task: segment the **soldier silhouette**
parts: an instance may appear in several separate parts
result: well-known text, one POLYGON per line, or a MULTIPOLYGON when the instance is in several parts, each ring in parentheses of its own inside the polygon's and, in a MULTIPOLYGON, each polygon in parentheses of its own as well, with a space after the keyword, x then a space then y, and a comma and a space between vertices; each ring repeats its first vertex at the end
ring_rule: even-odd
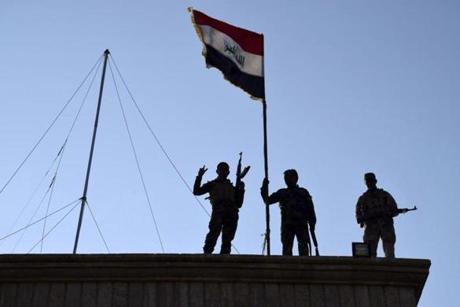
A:
POLYGON ((386 257, 391 258, 395 258, 394 247, 396 240, 393 217, 398 215, 398 209, 395 201, 391 194, 382 189, 376 188, 377 180, 374 173, 365 173, 364 178, 368 190, 359 197, 356 207, 356 215, 357 223, 364 228, 364 232, 363 241, 369 245, 370 253, 371 257, 376 257, 379 238, 383 243, 383 249, 386 257))
POLYGON ((264 179, 261 189, 261 195, 265 203, 269 205, 279 202, 281 213, 281 240, 283 247, 283 255, 292 255, 293 242, 295 236, 297 238, 299 255, 305 256, 309 256, 308 244, 309 240, 308 227, 314 230, 316 223, 316 216, 312 199, 307 189, 297 186, 298 176, 297 171, 293 169, 289 169, 284 172, 284 179, 287 187, 279 190, 268 196, 268 180, 264 179))
POLYGON ((231 243, 235 235, 237 227, 239 215, 239 208, 243 205, 245 191, 244 186, 244 182, 240 181, 235 187, 228 178, 229 172, 229 165, 225 162, 220 162, 216 168, 217 178, 202 185, 201 186, 202 177, 208 169, 204 166, 199 169, 194 185, 193 192, 194 195, 201 195, 209 193, 209 197, 212 207, 212 212, 209 224, 209 231, 206 237, 203 249, 205 254, 211 254, 214 250, 218 238, 222 231, 222 242, 220 254, 230 254, 231 250, 231 243))

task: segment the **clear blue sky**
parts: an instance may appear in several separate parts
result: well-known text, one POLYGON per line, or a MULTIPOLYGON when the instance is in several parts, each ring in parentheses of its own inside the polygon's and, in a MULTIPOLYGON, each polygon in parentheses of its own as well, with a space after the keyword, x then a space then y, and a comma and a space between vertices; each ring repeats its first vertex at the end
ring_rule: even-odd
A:
MULTIPOLYGON (((419 306, 452 306, 457 296, 460 248, 455 236, 460 212, 457 195, 460 172, 459 126, 460 70, 460 4, 456 1, 239 1, 3 1, 0 5, 0 183, 4 184, 105 49, 109 48, 133 94, 151 125, 187 182, 192 185, 198 168, 204 164, 210 168, 204 179, 212 180, 217 162, 226 160, 232 165, 232 180, 239 152, 244 151, 244 162, 253 166, 246 180, 247 192, 234 245, 244 254, 261 254, 265 224, 264 208, 258 193, 263 176, 261 105, 224 80, 218 70, 205 68, 200 43, 191 24, 186 8, 192 6, 214 17, 265 34, 266 99, 268 103, 270 190, 283 187, 282 172, 288 168, 297 168, 301 183, 313 196, 318 217, 317 234, 322 255, 351 255, 351 242, 361 240, 362 232, 354 220, 354 208, 357 198, 365 189, 362 177, 365 172, 374 170, 379 180, 379 186, 391 192, 401 207, 418 206, 417 212, 396 218, 397 240, 396 252, 398 257, 431 259, 434 263, 419 306)), ((108 74, 88 198, 111 252, 161 252, 121 115, 112 80, 108 74)), ((136 113, 125 91, 120 91, 166 253, 200 253, 207 229, 208 217, 178 177, 136 113)), ((82 99, 81 94, 72 103, 20 172, 0 196, 0 234, 7 234, 27 200, 32 199, 14 228, 24 226, 37 209, 36 219, 45 214, 47 200, 38 207, 52 176, 44 176, 62 144, 82 99), (44 182, 31 198, 32 193, 43 178, 44 182)), ((50 205, 52 211, 81 197, 97 96, 98 76, 66 148, 50 205)), ((43 252, 71 252, 79 213, 75 210, 45 239, 43 252)), ((26 252, 40 239, 43 223, 28 230, 16 246, 19 235, 0 243, 0 253, 26 252)), ((83 253, 107 252, 86 210, 79 250, 83 253)), ((279 227, 279 208, 272 206, 272 254, 280 254, 279 227)), ((51 228, 63 214, 57 215, 47 221, 47 229, 51 228)), ((208 201, 200 198, 209 211, 208 201)))

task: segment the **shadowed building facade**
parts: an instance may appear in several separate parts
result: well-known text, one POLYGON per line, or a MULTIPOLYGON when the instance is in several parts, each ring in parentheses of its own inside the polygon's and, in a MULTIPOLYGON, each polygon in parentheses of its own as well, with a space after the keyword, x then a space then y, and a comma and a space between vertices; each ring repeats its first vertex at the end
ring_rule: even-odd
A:
POLYGON ((416 306, 429 273, 430 260, 401 259, 334 257, 296 257, 240 255, 234 256, 166 254, 150 254, 69 255, 58 254, 54 255, 0 255, 0 306, 70 306, 100 307, 119 306, 391 306, 416 306))

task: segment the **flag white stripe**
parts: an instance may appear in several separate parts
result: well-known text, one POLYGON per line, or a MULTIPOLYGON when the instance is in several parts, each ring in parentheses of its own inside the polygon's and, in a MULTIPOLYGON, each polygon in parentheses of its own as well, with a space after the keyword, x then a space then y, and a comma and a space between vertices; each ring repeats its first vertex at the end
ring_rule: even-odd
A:
POLYGON ((211 46, 222 54, 236 64, 241 71, 248 74, 260 77, 264 77, 263 70, 263 58, 262 56, 247 52, 241 48, 239 44, 237 43, 230 37, 224 33, 217 30, 212 27, 205 25, 197 25, 201 30, 202 37, 204 43, 211 46))

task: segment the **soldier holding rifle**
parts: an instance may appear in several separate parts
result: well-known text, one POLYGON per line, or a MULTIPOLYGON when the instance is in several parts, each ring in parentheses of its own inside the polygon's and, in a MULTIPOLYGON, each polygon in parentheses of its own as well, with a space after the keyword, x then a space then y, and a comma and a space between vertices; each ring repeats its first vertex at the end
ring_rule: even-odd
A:
POLYGON ((235 235, 237 227, 239 215, 239 209, 243 205, 245 189, 244 183, 241 179, 245 176, 249 169, 249 165, 241 172, 241 152, 237 170, 237 177, 235 187, 228 178, 229 172, 229 165, 225 162, 220 162, 216 168, 217 178, 202 185, 201 186, 202 177, 208 169, 204 166, 199 169, 194 185, 193 192, 194 195, 201 195, 209 193, 209 197, 212 207, 212 212, 209 224, 209 231, 206 237, 203 249, 205 254, 211 254, 214 250, 218 238, 222 231, 222 242, 220 254, 230 254, 231 250, 231 243, 235 235))
POLYGON ((356 215, 357 223, 364 228, 364 232, 363 241, 369 245, 370 257, 376 257, 379 238, 383 243, 383 248, 386 258, 395 258, 394 247, 396 240, 393 218, 401 213, 405 213, 412 210, 416 210, 418 208, 408 209, 398 209, 397 205, 391 194, 382 189, 376 188, 377 180, 374 173, 365 173, 364 178, 368 190, 359 197, 356 207, 356 215))

